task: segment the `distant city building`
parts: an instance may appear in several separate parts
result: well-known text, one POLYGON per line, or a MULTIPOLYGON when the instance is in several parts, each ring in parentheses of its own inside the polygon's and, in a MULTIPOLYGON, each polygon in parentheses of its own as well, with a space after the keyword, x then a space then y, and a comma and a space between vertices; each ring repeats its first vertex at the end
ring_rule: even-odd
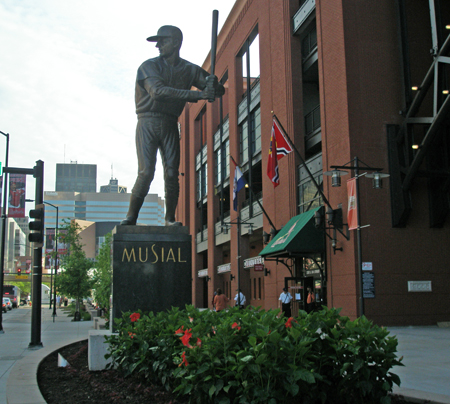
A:
POLYGON ((29 227, 29 218, 27 215, 26 217, 20 218, 14 218, 15 221, 20 228, 23 233, 24 233, 25 239, 25 255, 27 256, 32 255, 32 247, 31 243, 28 242, 28 236, 30 232, 29 227))
MULTIPOLYGON (((69 220, 75 219, 93 222, 115 222, 115 225, 119 224, 126 216, 128 209, 131 194, 123 193, 97 193, 91 192, 87 193, 47 191, 44 194, 44 201, 51 203, 58 207, 58 221, 60 226, 64 219, 69 220)), ((149 194, 145 199, 144 203, 139 215, 139 224, 159 226, 164 224, 164 202, 157 194, 149 194)), ((56 210, 50 206, 46 206, 45 213, 45 228, 54 228, 56 223, 56 210)))
POLYGON ((116 222, 95 222, 80 220, 75 220, 78 225, 80 226, 81 230, 79 234, 80 236, 81 244, 83 245, 83 249, 88 259, 94 260, 98 254, 100 249, 105 241, 107 234, 111 232, 118 223, 116 222))
POLYGON ((104 185, 100 187, 100 193, 127 193, 127 187, 120 185, 118 185, 118 180, 116 179, 111 178, 108 185, 104 185))
POLYGON ((58 192, 96 192, 97 178, 97 166, 94 164, 78 164, 76 161, 69 164, 56 164, 56 181, 55 190, 58 192))
MULTIPOLYGON (((26 235, 18 224, 14 218, 8 218, 6 224, 7 227, 5 247, 5 273, 14 272, 15 268, 15 259, 20 256, 26 255, 28 243, 26 235)), ((0 223, 0 228, 1 230, 2 223, 0 223)))

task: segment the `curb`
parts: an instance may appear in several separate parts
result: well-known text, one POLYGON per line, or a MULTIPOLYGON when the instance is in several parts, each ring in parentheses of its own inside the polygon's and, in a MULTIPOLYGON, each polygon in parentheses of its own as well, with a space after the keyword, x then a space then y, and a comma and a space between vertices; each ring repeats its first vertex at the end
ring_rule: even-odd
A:
POLYGON ((392 394, 402 396, 408 402, 413 403, 442 404, 450 404, 450 397, 446 395, 416 390, 408 388, 395 387, 392 394))
POLYGON ((43 359, 52 353, 64 347, 87 339, 84 337, 78 337, 59 343, 50 345, 40 349, 26 356, 17 362, 13 367, 8 377, 6 388, 6 400, 7 404, 47 404, 40 391, 37 380, 38 368, 43 359))

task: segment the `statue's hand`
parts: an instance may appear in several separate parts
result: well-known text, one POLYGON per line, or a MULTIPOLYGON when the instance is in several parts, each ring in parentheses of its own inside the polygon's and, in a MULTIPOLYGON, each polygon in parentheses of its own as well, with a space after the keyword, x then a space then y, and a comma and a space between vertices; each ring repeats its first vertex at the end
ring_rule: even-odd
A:
POLYGON ((204 90, 203 91, 205 96, 204 99, 206 99, 210 102, 214 101, 216 97, 216 89, 218 85, 218 81, 217 76, 213 75, 211 75, 206 78, 206 86, 204 90))

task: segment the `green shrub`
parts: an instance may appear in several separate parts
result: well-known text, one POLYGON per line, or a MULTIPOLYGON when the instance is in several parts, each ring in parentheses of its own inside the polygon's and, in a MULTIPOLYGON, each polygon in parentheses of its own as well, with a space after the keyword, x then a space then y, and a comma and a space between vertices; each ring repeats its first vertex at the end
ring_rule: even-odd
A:
POLYGON ((122 319, 115 319, 118 334, 107 337, 112 364, 126 375, 137 372, 147 379, 162 383, 168 390, 172 389, 180 395, 189 397, 192 403, 276 403, 296 396, 298 402, 306 404, 319 403, 376 403, 387 404, 391 401, 388 395, 394 384, 401 384, 398 376, 390 372, 391 367, 402 364, 396 357, 397 339, 388 336, 388 331, 373 324, 364 317, 353 321, 339 315, 339 310, 327 309, 309 314, 302 312, 296 319, 279 317, 279 310, 266 311, 252 308, 241 310, 234 308, 226 312, 200 311, 188 305, 184 311, 173 307, 171 311, 154 314, 124 313, 122 319))

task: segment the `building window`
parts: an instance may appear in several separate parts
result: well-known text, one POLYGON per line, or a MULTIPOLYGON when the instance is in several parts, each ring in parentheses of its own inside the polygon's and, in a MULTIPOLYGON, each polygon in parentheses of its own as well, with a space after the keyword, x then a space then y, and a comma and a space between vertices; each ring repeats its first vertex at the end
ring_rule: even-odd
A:
MULTIPOLYGON (((323 203, 319 190, 317 189, 303 164, 299 168, 298 198, 298 210, 300 214, 322 205, 323 203)), ((316 184, 318 184, 321 190, 323 190, 322 160, 322 156, 321 154, 306 162, 308 168, 315 180, 316 184)))
POLYGON ((230 160, 229 131, 229 123, 228 118, 221 126, 214 136, 215 167, 215 175, 216 173, 215 183, 216 185, 223 184, 230 176, 230 160))
POLYGON ((259 45, 259 36, 258 32, 256 28, 247 40, 241 52, 242 62, 242 75, 244 79, 244 94, 251 89, 254 83, 259 80, 260 74, 260 68, 259 45))
POLYGON ((207 195, 207 158, 206 135, 206 109, 204 108, 200 113, 196 121, 196 130, 201 141, 201 147, 200 151, 197 155, 196 161, 197 183, 197 201, 202 201, 207 195))
POLYGON ((240 130, 241 154, 240 158, 241 164, 244 164, 261 152, 261 121, 260 106, 258 105, 250 114, 250 129, 249 131, 248 119, 245 119, 239 127, 240 130))
POLYGON ((317 50, 317 31, 315 23, 311 28, 306 34, 302 41, 302 54, 303 60, 307 59, 311 54, 317 50))

